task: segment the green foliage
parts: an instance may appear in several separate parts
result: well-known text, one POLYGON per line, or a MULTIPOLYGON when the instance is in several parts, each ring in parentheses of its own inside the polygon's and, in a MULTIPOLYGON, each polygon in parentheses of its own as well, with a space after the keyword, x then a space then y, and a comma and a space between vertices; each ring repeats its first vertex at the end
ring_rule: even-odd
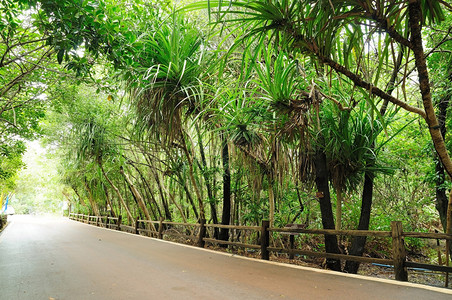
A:
POLYGON ((24 162, 27 166, 19 172, 17 179, 17 186, 15 189, 15 202, 10 204, 14 207, 17 214, 41 214, 48 213, 61 214, 64 208, 63 201, 64 201, 62 192, 63 186, 60 181, 56 166, 59 161, 55 158, 46 157, 46 149, 42 148, 38 142, 27 143, 28 149, 24 156, 24 162))

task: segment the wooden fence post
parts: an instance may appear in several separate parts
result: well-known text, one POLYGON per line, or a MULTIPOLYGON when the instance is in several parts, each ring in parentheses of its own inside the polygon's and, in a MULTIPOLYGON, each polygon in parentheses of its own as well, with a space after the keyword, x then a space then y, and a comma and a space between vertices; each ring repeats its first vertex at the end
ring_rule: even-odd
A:
POLYGON ((394 269, 395 279, 401 281, 408 281, 408 276, 407 269, 405 265, 406 258, 406 254, 403 236, 402 222, 398 221, 391 221, 392 237, 392 252, 394 263, 394 269))
POLYGON ((159 222, 158 235, 158 239, 163 239, 163 222, 164 218, 162 217, 161 217, 159 222))
POLYGON ((205 244, 204 239, 206 233, 206 229, 205 225, 206 221, 205 219, 200 219, 200 227, 198 239, 198 246, 203 248, 205 244))
POLYGON ((119 230, 121 230, 120 224, 121 226, 122 220, 122 216, 120 215, 118 216, 117 225, 117 230, 121 231, 119 230))
POLYGON ((139 234, 139 233, 138 229, 139 223, 138 217, 135 221, 135 234, 139 234))
POLYGON ((99 227, 99 216, 96 216, 96 226, 99 227))
POLYGON ((268 249, 269 245, 269 232, 268 230, 269 226, 269 222, 268 220, 264 220, 262 221, 261 236, 261 259, 268 260, 269 260, 269 253, 268 249))
MULTIPOLYGON (((290 234, 289 239, 289 249, 292 250, 294 249, 295 240, 295 236, 294 234, 290 234)), ((289 253, 289 259, 294 259, 294 253, 295 252, 291 251, 289 253)))

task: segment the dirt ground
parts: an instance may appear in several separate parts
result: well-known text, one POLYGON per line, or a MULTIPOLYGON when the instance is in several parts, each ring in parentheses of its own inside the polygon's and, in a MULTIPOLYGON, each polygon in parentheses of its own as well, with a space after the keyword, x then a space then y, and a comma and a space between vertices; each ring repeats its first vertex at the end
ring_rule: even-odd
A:
MULTIPOLYGON (((445 273, 408 269, 409 282, 423 284, 438 287, 445 287, 445 281, 446 277, 445 273)), ((367 263, 361 263, 358 273, 360 275, 388 279, 394 279, 393 267, 389 267, 379 266, 367 263)), ((290 259, 284 254, 279 255, 271 255, 270 260, 282 263, 293 264, 307 267, 323 269, 324 259, 320 258, 310 259, 306 259, 299 256, 294 259, 290 259)), ((240 249, 236 250, 227 249, 215 246, 208 246, 207 248, 218 251, 233 253, 247 257, 260 258, 260 255, 258 251, 251 250, 245 251, 240 249)), ((449 276, 449 289, 452 289, 452 273, 449 276)))

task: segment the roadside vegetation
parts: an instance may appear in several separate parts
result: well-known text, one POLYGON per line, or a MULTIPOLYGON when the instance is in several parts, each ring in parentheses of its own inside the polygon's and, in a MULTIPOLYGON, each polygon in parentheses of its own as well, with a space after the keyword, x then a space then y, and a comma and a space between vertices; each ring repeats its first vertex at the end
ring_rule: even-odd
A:
MULTIPOLYGON (((255 1, 103 1, 0 0, 0 188, 2 200, 11 193, 29 202, 20 208, 21 213, 31 213, 34 204, 47 198, 49 206, 61 199, 67 203, 71 212, 98 215, 122 216, 124 222, 131 224, 137 219, 214 223, 219 224, 258 225, 267 218, 271 226, 282 227, 290 223, 304 224, 308 228, 375 230, 390 230, 390 221, 400 220, 407 231, 431 232, 435 230, 451 233, 452 229, 450 106, 452 91, 452 4, 448 1, 291 1, 287 0, 255 1), (39 139, 49 152, 57 174, 49 172, 46 179, 40 181, 31 175, 37 168, 29 168, 18 176, 24 165, 25 141, 39 139), (38 198, 35 185, 42 181, 49 190, 38 198)), ((385 246, 358 236, 351 240, 328 236, 321 241, 328 252, 361 255, 375 251, 384 256, 385 246)), ((407 240, 409 251, 438 259, 423 241, 407 240)), ((360 264, 349 262, 343 266, 334 260, 327 260, 327 268, 356 273, 360 264)), ((214 234, 220 239, 228 240, 228 231, 220 230, 214 234)))

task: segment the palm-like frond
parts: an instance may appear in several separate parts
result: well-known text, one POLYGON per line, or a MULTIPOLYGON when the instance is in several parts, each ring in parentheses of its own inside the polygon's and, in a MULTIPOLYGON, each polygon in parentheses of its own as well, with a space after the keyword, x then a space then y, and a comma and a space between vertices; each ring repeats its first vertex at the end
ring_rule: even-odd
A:
POLYGON ((377 138, 382 132, 384 128, 381 122, 373 118, 371 113, 365 104, 361 104, 357 109, 351 111, 347 110, 339 111, 336 106, 328 105, 324 105, 321 118, 322 126, 322 143, 316 146, 323 148, 327 156, 331 178, 334 184, 341 187, 348 187, 354 190, 362 178, 362 174, 367 171, 371 171, 375 173, 391 173, 393 169, 378 162, 378 150, 381 149, 377 143, 377 138))
POLYGON ((240 146, 247 147, 251 147, 256 146, 262 142, 263 137, 260 131, 268 113, 267 108, 258 101, 254 102, 249 101, 254 97, 248 95, 249 92, 253 96, 253 91, 248 91, 244 86, 232 88, 229 86, 226 88, 220 88, 215 97, 217 102, 218 108, 214 108, 210 110, 215 122, 221 126, 216 129, 227 133, 231 141, 240 146))
POLYGON ((171 18, 162 21, 154 20, 154 24, 148 28, 140 36, 140 43, 142 47, 136 52, 136 63, 128 75, 129 87, 133 101, 138 113, 138 124, 142 124, 148 127, 156 126, 156 128, 162 129, 169 135, 178 132, 183 119, 182 108, 188 106, 191 111, 195 109, 197 97, 201 94, 199 79, 202 73, 201 67, 203 56, 202 38, 199 32, 184 21, 182 17, 174 13, 171 18))

